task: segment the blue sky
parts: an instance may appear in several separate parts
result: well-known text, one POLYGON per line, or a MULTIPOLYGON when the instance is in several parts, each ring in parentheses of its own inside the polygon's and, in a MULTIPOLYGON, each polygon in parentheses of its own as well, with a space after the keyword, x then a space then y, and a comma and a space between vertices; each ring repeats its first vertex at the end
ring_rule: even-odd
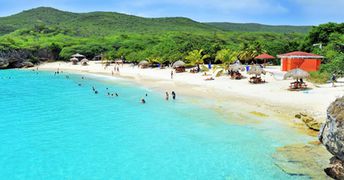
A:
POLYGON ((0 0, 0 16, 6 16, 20 12, 29 9, 41 6, 46 6, 68 11, 77 12, 104 11, 111 11, 147 17, 172 17, 179 16, 188 17, 195 20, 203 22, 251 22, 278 25, 284 24, 297 25, 316 25, 328 22, 344 22, 344 0, 125 0, 35 0, 0 0))

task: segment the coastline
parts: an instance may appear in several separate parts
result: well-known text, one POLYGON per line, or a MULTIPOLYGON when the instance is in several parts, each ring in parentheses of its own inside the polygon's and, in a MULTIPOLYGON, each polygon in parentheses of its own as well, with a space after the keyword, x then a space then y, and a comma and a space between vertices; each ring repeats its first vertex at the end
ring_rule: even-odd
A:
MULTIPOLYGON (((317 133, 309 129, 301 122, 296 122, 294 115, 300 112, 300 106, 294 106, 291 104, 283 104, 283 102, 264 100, 257 94, 247 97, 239 92, 234 93, 226 89, 221 89, 222 86, 211 84, 217 80, 211 82, 203 80, 204 76, 197 74, 184 73, 175 75, 178 79, 169 80, 171 69, 143 69, 133 68, 126 65, 120 68, 120 72, 111 76, 111 66, 106 69, 99 64, 92 64, 88 66, 81 66, 79 65, 73 66, 68 63, 58 62, 43 64, 37 68, 40 70, 53 72, 58 69, 64 73, 84 75, 110 83, 113 83, 119 79, 132 83, 141 87, 149 89, 161 94, 161 98, 164 98, 165 90, 169 92, 173 91, 177 92, 177 96, 182 96, 184 101, 206 108, 210 108, 218 113, 226 119, 231 117, 230 123, 253 126, 257 123, 268 123, 274 121, 287 126, 294 132, 301 135, 299 137, 313 137, 305 139, 314 139, 314 141, 306 142, 299 144, 288 144, 285 146, 277 148, 275 153, 271 157, 275 159, 275 164, 283 171, 288 174, 305 174, 311 177, 327 177, 321 172, 328 159, 329 155, 322 146, 315 142, 317 133), (188 82, 188 76, 196 76, 196 80, 192 82, 188 82), (211 100, 209 103, 203 100, 211 100), (208 84, 197 84, 204 82, 208 84)), ((220 81, 229 83, 234 82, 245 83, 242 88, 247 88, 251 86, 265 86, 263 85, 252 85, 248 83, 246 79, 239 81, 235 81, 231 80, 227 77, 221 77, 220 81)), ((285 81, 275 81, 280 83, 285 81)))
MULTIPOLYGON (((82 74, 86 73, 96 75, 102 75, 108 77, 116 77, 128 80, 141 86, 155 90, 163 94, 167 91, 175 91, 180 95, 185 95, 197 98, 206 98, 214 100, 220 104, 229 102, 233 105, 244 108, 249 112, 261 112, 271 114, 285 119, 289 119, 289 123, 293 123, 292 120, 296 114, 301 112, 309 114, 314 117, 319 121, 324 122, 326 115, 326 110, 329 104, 338 97, 344 94, 344 87, 331 88, 326 86, 318 87, 308 82, 310 90, 299 92, 294 92, 286 90, 292 80, 278 80, 272 69, 268 74, 262 77, 269 83, 253 85, 249 83, 247 79, 239 80, 232 80, 227 76, 218 77, 213 81, 204 81, 208 76, 202 76, 202 74, 180 73, 175 73, 172 80, 170 76, 171 69, 141 69, 127 65, 120 65, 120 72, 116 72, 112 75, 114 64, 105 69, 100 62, 90 62, 89 66, 74 65, 64 62, 54 62, 52 63, 45 63, 38 66, 39 70, 55 71, 58 70, 73 73, 82 74)), ((249 76, 244 73, 244 76, 249 77, 249 76)))

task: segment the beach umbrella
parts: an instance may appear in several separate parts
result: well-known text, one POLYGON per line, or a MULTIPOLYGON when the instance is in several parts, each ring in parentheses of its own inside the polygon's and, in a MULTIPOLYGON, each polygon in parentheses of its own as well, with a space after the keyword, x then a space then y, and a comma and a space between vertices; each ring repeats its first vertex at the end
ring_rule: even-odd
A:
POLYGON ((248 74, 252 75, 261 76, 259 75, 264 74, 265 76, 266 72, 261 66, 256 65, 252 65, 249 70, 248 73, 248 74))
POLYGON ((69 60, 73 62, 74 61, 80 61, 76 58, 74 57, 69 60))
POLYGON ((176 61, 172 66, 173 68, 184 67, 185 67, 185 63, 183 61, 179 60, 180 61, 176 61))
POLYGON ((245 70, 244 66, 241 66, 243 65, 239 62, 229 65, 229 70, 232 71, 244 71, 245 70))
POLYGON ((138 65, 140 66, 145 65, 149 65, 149 62, 145 60, 141 61, 140 61, 138 65))
POLYGON ((262 54, 257 56, 256 55, 255 59, 260 59, 264 60, 271 59, 275 59, 275 57, 265 53, 262 54))
POLYGON ((291 70, 287 72, 284 76, 284 80, 285 79, 292 77, 294 79, 302 79, 307 78, 309 77, 309 73, 299 68, 297 68, 292 70, 291 70))
POLYGON ((89 60, 85 58, 83 59, 79 62, 83 65, 88 65, 86 64, 90 61, 89 60))
POLYGON ((74 57, 69 60, 72 62, 75 66, 79 60, 76 58, 74 57))
POLYGON ((74 58, 85 58, 85 56, 81 54, 78 53, 71 56, 74 58))

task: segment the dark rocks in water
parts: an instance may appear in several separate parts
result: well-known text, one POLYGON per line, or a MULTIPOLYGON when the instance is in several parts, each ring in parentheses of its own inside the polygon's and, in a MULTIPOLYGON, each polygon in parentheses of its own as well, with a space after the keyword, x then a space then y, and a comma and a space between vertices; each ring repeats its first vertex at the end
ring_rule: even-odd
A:
POLYGON ((26 51, 10 51, 6 52, 0 52, 0 69, 17 68, 29 67, 33 67, 33 63, 28 60, 29 59, 31 55, 30 52, 26 51))
POLYGON ((300 113, 295 115, 295 118, 301 119, 306 125, 306 126, 312 130, 317 131, 319 131, 321 126, 321 123, 319 122, 314 118, 304 113, 300 113))
POLYGON ((330 161, 330 167, 325 169, 325 172, 331 177, 337 179, 344 179, 344 170, 343 166, 344 160, 344 97, 338 99, 331 104, 327 111, 327 119, 326 123, 322 126, 318 137, 320 141, 334 157, 330 161))
POLYGON ((330 159, 330 163, 331 167, 327 168, 324 170, 327 175, 335 179, 344 180, 344 162, 336 158, 337 157, 333 157, 330 159))
POLYGON ((4 58, 0 58, 0 69, 4 69, 8 67, 9 65, 9 61, 8 60, 4 58))

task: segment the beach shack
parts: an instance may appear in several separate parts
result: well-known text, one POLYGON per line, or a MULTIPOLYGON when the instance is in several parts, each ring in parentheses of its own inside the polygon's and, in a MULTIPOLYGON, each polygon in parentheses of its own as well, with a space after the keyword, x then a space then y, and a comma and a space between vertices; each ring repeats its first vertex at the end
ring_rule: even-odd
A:
POLYGON ((294 51, 296 52, 292 52, 284 54, 278 55, 277 57, 281 59, 281 63, 282 71, 288 71, 299 68, 308 72, 318 71, 320 67, 321 63, 321 61, 324 57, 322 56, 310 53, 298 51, 294 51))

